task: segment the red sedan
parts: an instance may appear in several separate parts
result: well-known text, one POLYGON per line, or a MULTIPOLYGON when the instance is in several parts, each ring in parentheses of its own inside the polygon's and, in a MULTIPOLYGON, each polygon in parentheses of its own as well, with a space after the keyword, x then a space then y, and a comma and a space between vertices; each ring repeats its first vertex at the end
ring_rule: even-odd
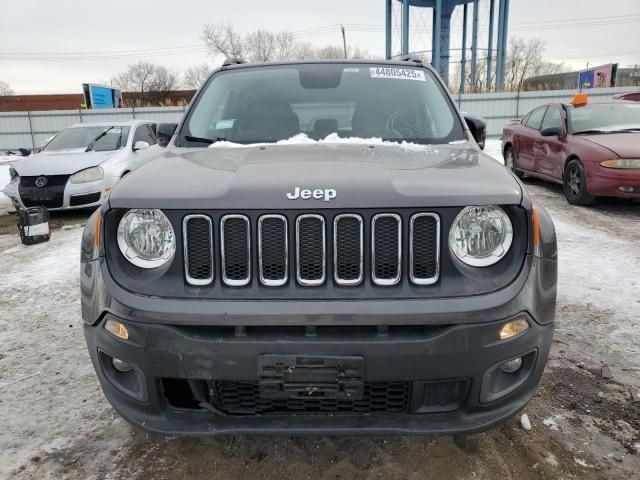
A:
POLYGON ((522 120, 512 123, 503 129, 502 149, 506 167, 514 171, 519 177, 532 176, 563 185, 564 194, 569 204, 586 205, 593 203, 596 197, 603 196, 633 198, 640 198, 640 103, 617 101, 587 104, 585 95, 577 95, 572 104, 553 103, 536 108, 524 116, 522 120))

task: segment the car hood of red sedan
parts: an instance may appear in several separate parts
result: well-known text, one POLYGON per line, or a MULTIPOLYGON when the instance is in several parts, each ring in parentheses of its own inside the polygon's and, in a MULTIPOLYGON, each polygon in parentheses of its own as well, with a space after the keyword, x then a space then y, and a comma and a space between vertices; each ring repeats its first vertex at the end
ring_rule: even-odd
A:
POLYGON ((640 133, 628 132, 630 133, 617 133, 593 135, 578 135, 576 138, 600 145, 612 151, 621 158, 640 158, 640 133))

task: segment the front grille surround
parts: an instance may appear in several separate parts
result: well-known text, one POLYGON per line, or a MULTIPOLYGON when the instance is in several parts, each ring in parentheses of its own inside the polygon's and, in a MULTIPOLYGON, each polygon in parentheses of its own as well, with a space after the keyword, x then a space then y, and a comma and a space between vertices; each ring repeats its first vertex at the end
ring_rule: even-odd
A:
POLYGON ((236 287, 247 286, 251 281, 251 232, 250 221, 247 216, 238 214, 229 214, 223 216, 220 221, 220 233, 222 277, 224 283, 229 286, 236 287), (242 275, 241 277, 231 278, 230 271, 233 262, 229 258, 231 255, 227 252, 227 248, 231 251, 239 248, 239 245, 226 245, 225 239, 226 235, 226 224, 234 220, 239 220, 245 223, 246 230, 244 234, 246 238, 246 248, 243 256, 247 258, 243 259, 244 265, 238 265, 240 269, 246 271, 246 275, 242 275))
POLYGON ((323 285, 326 279, 326 226, 324 216, 317 214, 301 214, 296 219, 296 279, 300 285, 313 287, 323 285), (303 268, 301 260, 305 253, 301 253, 301 247, 302 235, 301 231, 303 227, 302 225, 305 220, 316 220, 320 222, 321 232, 321 274, 315 278, 304 277, 303 268))
MULTIPOLYGON (((402 219, 400 215, 393 213, 381 213, 373 216, 371 224, 371 275, 373 283, 380 286, 391 286, 396 285, 400 282, 402 275, 402 219), (378 260, 376 252, 376 245, 377 241, 385 241, 380 237, 384 232, 378 231, 381 230, 380 223, 387 219, 391 219, 396 223, 395 232, 388 232, 393 236, 389 240, 397 244, 395 261, 395 265, 389 265, 384 268, 395 268, 395 275, 389 276, 384 276, 379 275, 378 264, 378 260), (393 235, 396 235, 394 240, 393 235)), ((378 248, 378 253, 382 253, 380 248, 378 248)), ((386 262, 382 259, 385 265, 391 262, 386 262)))
POLYGON ((214 279, 214 245, 213 222, 209 216, 201 214, 191 214, 184 217, 183 222, 183 249, 185 276, 187 283, 194 286, 203 286, 211 284, 214 279), (190 253, 189 248, 190 238, 188 228, 190 220, 205 220, 208 224, 209 248, 208 259, 208 263, 210 263, 210 274, 205 278, 193 278, 190 273, 192 266, 190 263, 190 253))
POLYGON ((438 281, 440 272, 440 250, 441 230, 440 217, 438 214, 430 212, 424 212, 413 214, 410 221, 409 234, 409 275, 412 282, 417 285, 424 286, 433 285, 438 281), (416 220, 430 218, 435 221, 435 242, 429 242, 428 246, 435 249, 435 255, 434 274, 429 276, 421 276, 416 273, 416 246, 415 248, 417 234, 416 231, 416 220))
POLYGON ((364 233, 363 220, 361 215, 350 213, 336 215, 334 219, 333 232, 333 259, 334 263, 333 267, 335 283, 342 286, 356 286, 363 282, 364 276, 364 233), (343 278, 346 276, 341 276, 341 261, 340 254, 343 250, 340 246, 339 230, 341 221, 347 221, 351 219, 358 221, 359 233, 358 241, 359 245, 358 275, 353 278, 343 278))
POLYGON ((288 222, 285 216, 278 214, 267 214, 261 216, 258 221, 258 265, 260 281, 263 285, 267 286, 276 287, 285 285, 288 281, 289 275, 289 239, 288 222), (283 246, 282 244, 283 253, 282 264, 284 272, 280 278, 271 278, 271 275, 266 274, 266 263, 264 259, 264 254, 263 250, 264 244, 264 228, 266 228, 266 222, 270 220, 274 220, 282 222, 283 228, 283 246))

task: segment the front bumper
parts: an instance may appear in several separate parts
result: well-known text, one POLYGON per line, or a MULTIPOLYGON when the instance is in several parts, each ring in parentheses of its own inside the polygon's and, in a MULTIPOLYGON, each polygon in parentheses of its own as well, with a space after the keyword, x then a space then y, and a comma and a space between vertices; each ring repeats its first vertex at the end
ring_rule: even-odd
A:
POLYGON ((82 307, 88 351, 107 399, 126 420, 145 429, 169 435, 187 434, 200 435, 231 433, 342 434, 367 433, 460 433, 484 430, 511 417, 533 397, 546 362, 553 337, 557 260, 528 257, 521 274, 506 288, 489 294, 458 298, 380 301, 235 301, 189 300, 147 297, 123 290, 110 276, 103 258, 81 264, 82 307), (372 409, 353 413, 348 406, 339 412, 331 402, 319 406, 327 411, 293 411, 269 402, 265 409, 245 414, 224 404, 219 385, 234 384, 231 400, 237 405, 254 407, 264 401, 259 397, 247 397, 247 390, 254 391, 262 379, 258 366, 262 355, 363 358, 363 382, 371 386, 400 383, 406 385, 405 403, 389 412, 375 403, 372 409), (526 318, 531 328, 510 340, 498 341, 497 332, 505 321, 515 318, 526 318), (522 378, 495 377, 502 362, 523 357, 522 378), (109 317, 123 322, 129 330, 129 341, 118 340, 103 328, 109 317), (425 390, 425 385, 449 385, 460 382, 446 405, 439 403, 440 394, 425 390), (134 368, 129 376, 121 377, 112 367, 112 357, 128 362, 134 368), (436 398, 435 405, 426 403, 425 398, 436 398))
MULTIPOLYGON (((73 184, 68 181, 64 189, 61 206, 47 209, 50 211, 55 211, 90 208, 95 208, 101 205, 107 198, 109 194, 105 189, 109 186, 109 182, 105 180, 95 182, 91 182, 80 184, 73 184), (90 198, 95 196, 98 200, 90 198), (89 201, 82 200, 89 198, 89 201)), ((11 199, 16 209, 26 207, 20 195, 18 183, 11 183, 6 186, 3 193, 11 199)))
POLYGON ((587 173, 588 191, 591 195, 598 196, 605 196, 627 198, 635 199, 640 197, 640 170, 634 169, 615 169, 602 167, 598 165, 587 173), (627 188, 633 189, 633 191, 626 191, 620 190, 620 187, 627 188))
POLYGON ((503 341, 497 340, 497 333, 504 321, 477 324, 393 329, 382 334, 376 329, 320 328, 311 335, 304 331, 252 328, 240 333, 232 329, 182 327, 125 322, 129 332, 129 341, 119 340, 105 330, 102 322, 94 326, 85 325, 85 334, 91 358, 106 396, 115 409, 128 421, 147 430, 168 435, 206 435, 230 433, 342 434, 365 433, 463 433, 484 430, 508 419, 524 406, 534 394, 548 356, 553 334, 553 324, 540 325, 524 314, 531 327, 519 336, 503 341), (392 382, 407 384, 407 390, 404 399, 395 399, 389 412, 378 403, 366 412, 338 411, 330 403, 323 403, 310 411, 285 410, 247 414, 232 410, 240 405, 251 410, 264 401, 246 395, 241 398, 216 397, 216 385, 239 384, 239 391, 259 382, 258 357, 266 354, 328 357, 357 356, 364 360, 364 383, 376 386, 392 382), (503 362, 518 357, 525 359, 519 373, 506 374, 498 369, 503 362), (123 375, 112 368, 111 358, 122 359, 134 367, 133 371, 123 375), (440 386, 459 383, 456 391, 440 386))

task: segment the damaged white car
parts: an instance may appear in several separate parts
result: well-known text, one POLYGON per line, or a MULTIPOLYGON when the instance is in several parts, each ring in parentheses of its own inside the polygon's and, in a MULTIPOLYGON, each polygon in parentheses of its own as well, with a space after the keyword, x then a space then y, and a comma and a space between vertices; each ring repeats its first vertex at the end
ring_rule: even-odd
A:
POLYGON ((4 189, 4 194, 11 198, 16 209, 41 206, 54 210, 97 207, 104 201, 113 187, 127 174, 153 159, 157 155, 156 124, 146 120, 135 120, 124 122, 78 124, 61 131, 50 140, 40 153, 19 159, 10 166, 11 181, 4 189))

